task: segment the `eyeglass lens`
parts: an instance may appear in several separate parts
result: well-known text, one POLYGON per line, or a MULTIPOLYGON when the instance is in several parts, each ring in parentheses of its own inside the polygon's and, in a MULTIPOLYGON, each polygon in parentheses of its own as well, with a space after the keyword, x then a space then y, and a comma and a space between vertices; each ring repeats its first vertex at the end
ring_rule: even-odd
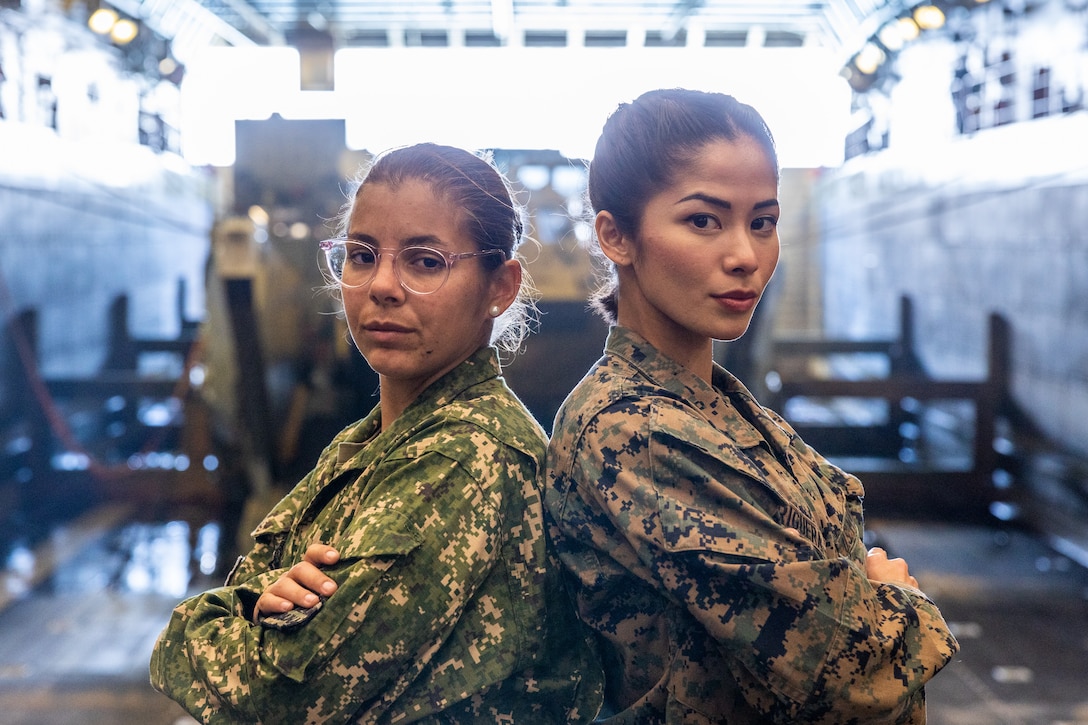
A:
MULTIPOLYGON (((400 283, 410 291, 420 294, 428 294, 437 291, 448 278, 450 263, 440 251, 424 247, 406 247, 393 254, 394 271, 400 283)), ((369 245, 356 242, 345 242, 327 249, 329 267, 344 286, 355 287, 365 285, 373 279, 382 255, 392 254, 388 252, 381 252, 369 245)))

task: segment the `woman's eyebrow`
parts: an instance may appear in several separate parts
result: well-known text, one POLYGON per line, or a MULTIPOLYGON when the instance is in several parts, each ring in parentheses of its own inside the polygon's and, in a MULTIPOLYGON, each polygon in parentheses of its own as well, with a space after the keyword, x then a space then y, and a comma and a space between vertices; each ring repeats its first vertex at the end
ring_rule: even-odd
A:
MULTIPOLYGON (((732 209, 732 203, 726 200, 710 195, 699 192, 697 192, 681 198, 676 202, 679 204, 687 201, 698 200, 725 209, 732 209)), ((777 198, 773 198, 758 202, 753 205, 753 209, 758 210, 770 207, 779 207, 779 202, 777 198)))
MULTIPOLYGON (((442 247, 446 246, 441 238, 432 234, 424 234, 411 236, 399 241, 395 246, 404 247, 419 246, 438 247, 442 247)), ((347 241, 353 241, 368 244, 376 247, 380 246, 377 239, 371 235, 364 233, 347 234, 347 241)))
POLYGON ((725 209, 731 209, 732 205, 729 201, 700 192, 696 192, 678 200, 677 204, 693 200, 698 200, 725 209))

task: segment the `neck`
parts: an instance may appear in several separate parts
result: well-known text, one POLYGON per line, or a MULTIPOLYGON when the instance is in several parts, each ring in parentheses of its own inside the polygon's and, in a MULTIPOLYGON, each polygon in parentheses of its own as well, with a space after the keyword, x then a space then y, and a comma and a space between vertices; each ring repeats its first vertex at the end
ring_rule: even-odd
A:
POLYGON ((669 346, 665 344, 660 344, 654 340, 647 338, 655 347, 676 362, 692 372, 708 384, 712 383, 713 361, 713 342, 708 338, 704 338, 699 347, 677 346, 669 346))
POLYGON ((620 325, 641 335, 660 352, 678 364, 689 370, 709 384, 712 382, 713 362, 713 342, 711 338, 669 325, 651 324, 642 324, 637 315, 624 315, 622 309, 617 320, 620 325))
POLYGON ((384 431, 392 425, 403 413, 419 394, 422 390, 407 390, 380 375, 379 399, 381 418, 381 430, 384 431))

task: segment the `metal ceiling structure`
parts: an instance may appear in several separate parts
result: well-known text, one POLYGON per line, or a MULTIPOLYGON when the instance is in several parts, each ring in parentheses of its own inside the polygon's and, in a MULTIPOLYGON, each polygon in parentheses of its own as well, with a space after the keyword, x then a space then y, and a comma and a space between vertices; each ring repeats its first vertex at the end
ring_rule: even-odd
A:
POLYGON ((194 44, 263 45, 295 44, 299 38, 319 34, 329 38, 338 47, 379 47, 465 45, 620 46, 819 46, 846 55, 854 52, 881 24, 901 10, 902 4, 888 0, 441 0, 419 1, 379 0, 117 0, 114 4, 135 17, 139 17, 167 37, 194 44))

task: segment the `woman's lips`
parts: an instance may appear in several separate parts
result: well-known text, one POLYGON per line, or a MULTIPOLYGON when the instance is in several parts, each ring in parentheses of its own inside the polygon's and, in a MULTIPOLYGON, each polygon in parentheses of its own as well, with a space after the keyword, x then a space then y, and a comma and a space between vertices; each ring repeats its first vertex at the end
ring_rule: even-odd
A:
POLYGON ((758 300, 758 296, 755 292, 749 291, 735 291, 719 295, 715 295, 715 299, 727 310, 735 312, 746 312, 751 310, 755 305, 758 300))
POLYGON ((412 332, 412 328, 389 322, 372 322, 363 326, 363 329, 369 338, 376 342, 390 342, 401 338, 408 333, 412 332))

